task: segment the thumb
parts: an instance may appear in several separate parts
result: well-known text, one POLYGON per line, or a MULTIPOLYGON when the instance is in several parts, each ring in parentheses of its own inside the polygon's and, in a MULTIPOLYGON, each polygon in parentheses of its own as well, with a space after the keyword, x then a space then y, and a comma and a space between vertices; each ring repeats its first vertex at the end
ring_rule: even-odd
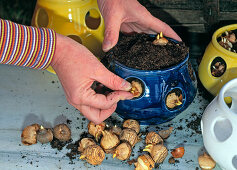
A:
POLYGON ((121 19, 118 19, 118 16, 117 19, 113 19, 117 17, 113 15, 110 16, 109 16, 104 20, 105 24, 105 29, 104 38, 102 46, 103 51, 106 52, 108 51, 116 45, 118 41, 120 29, 121 23, 121 19))
POLYGON ((99 69, 97 69, 96 74, 94 78, 97 81, 104 85, 112 90, 116 90, 129 91, 131 88, 131 84, 127 81, 125 80, 113 73, 103 66, 99 69))

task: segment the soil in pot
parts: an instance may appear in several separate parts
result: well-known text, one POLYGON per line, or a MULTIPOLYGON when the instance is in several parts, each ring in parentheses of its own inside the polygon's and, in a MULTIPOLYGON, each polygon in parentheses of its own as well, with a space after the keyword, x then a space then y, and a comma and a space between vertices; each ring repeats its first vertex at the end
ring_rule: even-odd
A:
POLYGON ((105 54, 105 58, 115 60, 128 67, 143 70, 158 70, 170 67, 175 65, 179 63, 185 59, 188 52, 189 52, 189 48, 182 42, 175 42, 168 39, 168 43, 165 45, 154 45, 153 41, 156 39, 156 36, 152 36, 147 34, 136 34, 128 35, 120 34, 119 40, 116 46, 109 51, 105 54))

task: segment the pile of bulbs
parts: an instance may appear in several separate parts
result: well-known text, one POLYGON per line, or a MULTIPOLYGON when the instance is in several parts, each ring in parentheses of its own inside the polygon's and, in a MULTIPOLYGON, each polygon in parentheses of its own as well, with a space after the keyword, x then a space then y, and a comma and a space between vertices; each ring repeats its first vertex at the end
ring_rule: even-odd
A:
MULTIPOLYGON (((102 163, 105 157, 105 154, 112 154, 114 158, 121 160, 129 160, 133 147, 141 140, 139 132, 140 132, 140 126, 137 121, 132 119, 127 119, 123 124, 123 128, 116 126, 106 128, 106 124, 103 122, 97 125, 92 122, 89 122, 88 127, 88 132, 96 139, 88 138, 84 138, 80 140, 78 150, 81 154, 79 159, 85 160, 89 163, 93 165, 98 165, 102 163)), ((141 170, 145 169, 150 170, 155 167, 155 163, 162 163, 168 155, 168 151, 164 144, 164 140, 167 139, 172 132, 173 128, 171 127, 166 130, 162 130, 157 133, 153 131, 147 134, 145 139, 146 147, 142 150, 148 152, 148 154, 144 154, 139 156, 134 164, 136 170, 141 170)), ((184 154, 184 148, 180 147, 172 151, 173 158, 181 158, 184 154)))
POLYGON ((60 141, 65 142, 70 140, 71 138, 71 131, 69 127, 65 124, 60 124, 56 125, 53 129, 48 128, 44 128, 41 124, 41 126, 38 124, 33 124, 24 128, 21 135, 21 140, 24 145, 29 145, 36 144, 38 140, 41 144, 47 143, 52 141, 54 137, 60 141))
POLYGON ((135 120, 129 119, 130 120, 126 120, 123 124, 123 129, 117 126, 115 126, 106 129, 106 125, 103 121, 102 123, 97 125, 92 122, 89 122, 88 127, 88 133, 95 137, 95 141, 91 138, 84 138, 80 140, 78 150, 81 154, 79 159, 85 160, 89 163, 93 165, 96 165, 101 164, 105 157, 105 153, 108 154, 113 154, 113 158, 116 158, 120 160, 126 160, 130 157, 132 150, 136 143, 140 141, 139 130, 140 132, 140 127, 139 123, 135 120), (95 144, 99 142, 99 145, 95 144))
MULTIPOLYGON (((88 133, 94 137, 94 139, 88 137, 84 138, 79 141, 78 151, 80 152, 80 159, 85 160, 89 163, 93 165, 98 165, 102 163, 105 157, 105 154, 112 154, 114 158, 121 160, 129 160, 133 147, 141 140, 139 132, 140 132, 140 126, 137 121, 132 119, 127 119, 123 124, 123 128, 116 126, 116 125, 106 129, 106 124, 103 122, 97 125, 92 122, 88 122, 88 133)), ((154 168, 156 163, 162 163, 168 155, 168 151, 164 144, 164 140, 168 138, 174 129, 171 127, 166 130, 162 130, 157 133, 153 131, 147 133, 145 140, 146 146, 143 150, 149 153, 145 154, 139 156, 134 164, 135 166, 135 170, 150 170, 154 168)), ((24 145, 29 145, 36 144, 38 140, 42 144, 50 142, 55 138, 63 142, 68 142, 71 138, 71 131, 69 127, 65 124, 60 124, 56 125, 53 129, 45 128, 41 125, 37 124, 33 124, 24 128, 21 135, 21 140, 24 145)), ((199 157, 199 164, 201 168, 206 169, 213 169, 215 166, 215 162, 209 155, 205 154, 199 157)), ((171 151, 172 156, 169 160, 169 163, 175 163, 175 158, 182 158, 185 152, 184 147, 180 147, 171 151)))

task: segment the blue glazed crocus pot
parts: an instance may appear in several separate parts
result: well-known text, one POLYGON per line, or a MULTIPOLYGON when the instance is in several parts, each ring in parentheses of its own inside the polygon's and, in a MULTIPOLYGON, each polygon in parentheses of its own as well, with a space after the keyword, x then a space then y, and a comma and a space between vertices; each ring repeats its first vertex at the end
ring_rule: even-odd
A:
POLYGON ((143 93, 138 97, 130 100, 119 101, 116 111, 122 118, 127 119, 135 119, 139 121, 143 125, 159 124, 167 122, 171 120, 184 110, 191 104, 194 99, 196 95, 197 87, 197 83, 196 76, 189 61, 189 53, 184 60, 176 65, 165 69, 148 71, 144 70, 139 70, 127 67, 124 65, 116 61, 110 61, 110 70, 119 76, 129 81, 134 80, 139 81, 143 89, 143 93), (173 92, 181 94, 182 103, 173 108, 172 109, 168 107, 166 102, 167 96, 173 92))

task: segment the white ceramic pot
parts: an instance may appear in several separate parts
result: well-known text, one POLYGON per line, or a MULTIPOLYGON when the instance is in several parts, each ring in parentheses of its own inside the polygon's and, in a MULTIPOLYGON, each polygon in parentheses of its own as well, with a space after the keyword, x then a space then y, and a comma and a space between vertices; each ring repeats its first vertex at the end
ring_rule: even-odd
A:
POLYGON ((229 170, 237 170, 237 78, 230 81, 224 85, 221 89, 219 93, 207 107, 204 112, 201 122, 201 126, 203 138, 204 145, 207 151, 214 160, 220 165, 222 169, 229 170), (228 106, 225 101, 225 97, 231 97, 232 101, 231 106, 228 106))

